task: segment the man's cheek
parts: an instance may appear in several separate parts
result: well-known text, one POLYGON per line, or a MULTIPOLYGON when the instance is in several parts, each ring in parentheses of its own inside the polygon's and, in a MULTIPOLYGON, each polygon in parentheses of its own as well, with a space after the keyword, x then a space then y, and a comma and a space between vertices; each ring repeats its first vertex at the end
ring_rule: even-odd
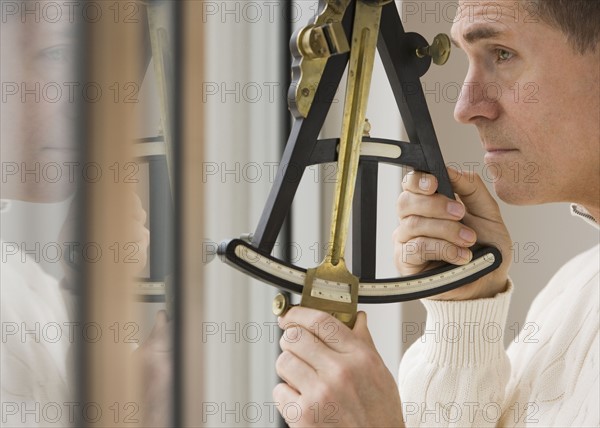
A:
POLYGON ((28 143, 29 143, 31 131, 19 121, 13 118, 2 115, 1 143, 0 144, 0 157, 2 164, 9 162, 22 163, 28 156, 27 150, 29 150, 28 143))

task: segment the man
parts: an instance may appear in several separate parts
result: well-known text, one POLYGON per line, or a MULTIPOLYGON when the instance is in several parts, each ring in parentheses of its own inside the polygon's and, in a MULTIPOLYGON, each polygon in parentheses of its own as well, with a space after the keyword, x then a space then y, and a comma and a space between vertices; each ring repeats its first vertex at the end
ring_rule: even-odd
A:
MULTIPOLYGON (((514 342, 506 352, 501 340, 489 341, 479 328, 453 342, 428 337, 412 346, 402 359, 398 389, 374 347, 362 312, 352 331, 324 313, 304 308, 292 308, 280 321, 280 327, 297 326, 286 330, 281 342, 283 352, 277 362, 277 371, 284 382, 272 391, 284 418, 290 403, 298 403, 303 412, 293 421, 302 426, 494 426, 599 426, 598 261, 598 245, 565 265, 536 299, 527 318, 538 326, 537 343, 514 342), (335 342, 319 336, 314 323, 336 323, 338 330, 335 342)), ((493 184, 500 199, 516 205, 573 202, 573 210, 596 227, 600 214, 600 30, 600 2, 585 0, 541 0, 535 1, 461 2, 451 33, 455 45, 466 52, 470 65, 454 117, 460 122, 478 127, 487 164, 494 163, 499 173, 493 184), (509 169, 516 161, 520 166, 533 161, 539 169, 536 183, 510 181, 509 169), (509 86, 534 81, 539 89, 536 104, 515 100, 509 86), (497 98, 486 97, 482 89, 490 81, 503 90, 497 98)), ((433 176, 419 173, 409 174, 403 184, 404 191, 397 202, 400 225, 394 235, 398 270, 406 275, 426 270, 439 259, 462 265, 472 257, 469 248, 475 241, 497 245, 505 257, 500 269, 471 284, 423 301, 428 312, 427 331, 454 324, 467 331, 469 326, 504 325, 513 285, 508 277, 511 241, 495 202, 477 175, 449 170, 459 203, 435 193, 438 184, 433 176)))

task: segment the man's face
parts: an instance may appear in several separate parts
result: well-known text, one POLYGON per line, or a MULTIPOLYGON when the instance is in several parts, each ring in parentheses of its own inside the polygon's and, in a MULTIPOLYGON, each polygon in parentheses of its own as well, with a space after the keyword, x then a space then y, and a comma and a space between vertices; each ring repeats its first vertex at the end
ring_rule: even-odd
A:
POLYGON ((469 67, 461 95, 455 109, 455 118, 460 122, 477 126, 486 155, 484 159, 489 171, 495 175, 494 186, 500 198, 509 203, 520 204, 534 204, 565 201, 598 204, 599 183, 600 101, 600 50, 584 55, 576 54, 562 32, 542 22, 533 9, 526 10, 515 5, 524 2, 502 1, 481 1, 477 2, 461 2, 458 15, 452 28, 452 39, 468 56, 469 67))
MULTIPOLYGON (((52 202, 61 200, 72 194, 77 178, 76 173, 81 171, 79 166, 75 140, 77 100, 81 95, 81 86, 76 78, 74 56, 75 25, 66 19, 54 23, 43 16, 36 21, 36 15, 21 16, 17 13, 10 16, 3 15, 3 21, 0 27, 0 70, 2 89, 2 102, 0 106, 1 136, 0 142, 2 170, 1 197, 7 199, 17 199, 35 202, 52 202)), ((27 3, 20 2, 21 7, 27 3)))

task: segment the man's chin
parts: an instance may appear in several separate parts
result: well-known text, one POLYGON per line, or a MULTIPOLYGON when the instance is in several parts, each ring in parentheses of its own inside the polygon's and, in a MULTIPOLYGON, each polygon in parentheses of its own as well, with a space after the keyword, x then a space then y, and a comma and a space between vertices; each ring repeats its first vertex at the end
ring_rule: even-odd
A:
POLYGON ((504 202, 511 205, 534 205, 540 203, 536 199, 534 193, 524 185, 508 181, 498 180, 493 185, 496 195, 504 202))

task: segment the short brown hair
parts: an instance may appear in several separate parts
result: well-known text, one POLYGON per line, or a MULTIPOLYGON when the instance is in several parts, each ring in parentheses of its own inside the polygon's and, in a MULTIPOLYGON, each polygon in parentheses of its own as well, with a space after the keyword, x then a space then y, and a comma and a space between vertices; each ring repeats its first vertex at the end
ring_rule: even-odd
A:
POLYGON ((528 0, 535 7, 535 11, 540 19, 550 25, 560 30, 567 36, 568 40, 576 51, 583 54, 589 51, 595 52, 600 40, 600 0, 528 0))

